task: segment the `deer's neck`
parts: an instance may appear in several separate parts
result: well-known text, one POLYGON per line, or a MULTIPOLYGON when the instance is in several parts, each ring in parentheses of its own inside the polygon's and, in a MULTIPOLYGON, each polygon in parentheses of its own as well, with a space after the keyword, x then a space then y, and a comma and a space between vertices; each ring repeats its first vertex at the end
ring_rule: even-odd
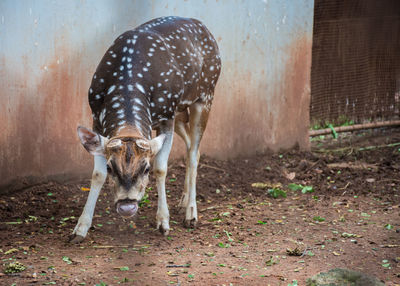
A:
POLYGON ((135 135, 135 137, 143 137, 141 138, 151 139, 152 122, 150 112, 150 105, 149 98, 143 94, 139 93, 133 95, 129 93, 125 95, 119 95, 118 98, 113 97, 107 105, 110 110, 109 117, 113 123, 110 125, 111 129, 109 133, 109 137, 113 137, 125 135, 135 135))

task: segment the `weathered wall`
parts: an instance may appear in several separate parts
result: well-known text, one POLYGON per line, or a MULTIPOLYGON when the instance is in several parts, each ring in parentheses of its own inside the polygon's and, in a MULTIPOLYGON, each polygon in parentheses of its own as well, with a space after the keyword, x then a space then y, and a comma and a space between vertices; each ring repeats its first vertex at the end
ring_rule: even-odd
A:
MULTIPOLYGON (((291 147, 297 143, 304 148, 308 147, 309 82, 311 55, 313 0, 250 1, 206 0, 124 1, 93 0, 83 1, 24 1, 2 0, 0 7, 0 190, 9 191, 48 177, 62 179, 82 177, 88 177, 92 164, 90 157, 79 144, 76 134, 76 125, 81 124, 91 127, 90 112, 87 101, 87 91, 92 74, 106 49, 119 34, 152 18, 167 15, 175 15, 198 18, 212 31, 220 46, 223 66, 208 127, 202 145, 202 152, 219 158, 235 157, 239 155, 291 147)), ((180 139, 175 140, 174 156, 179 155, 183 145, 180 139)))

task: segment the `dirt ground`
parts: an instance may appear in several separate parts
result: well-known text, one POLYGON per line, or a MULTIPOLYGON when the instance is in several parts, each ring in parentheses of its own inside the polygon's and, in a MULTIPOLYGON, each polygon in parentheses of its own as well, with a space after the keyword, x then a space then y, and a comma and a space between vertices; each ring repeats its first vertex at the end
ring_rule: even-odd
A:
POLYGON ((155 228, 155 219, 157 196, 152 182, 148 200, 144 202, 137 216, 131 221, 123 221, 112 207, 113 196, 110 183, 106 185, 97 204, 93 226, 84 242, 78 245, 68 244, 68 238, 83 208, 88 192, 89 180, 80 183, 62 184, 50 183, 0 197, 0 254, 3 269, 0 274, 0 285, 245 285, 297 285, 305 285, 306 279, 320 272, 339 267, 348 268, 376 276, 388 285, 400 285, 400 145, 387 145, 400 142, 400 129, 364 131, 351 136, 341 135, 339 140, 313 139, 313 152, 290 151, 277 154, 267 154, 227 161, 219 161, 205 157, 201 159, 198 175, 198 196, 199 224, 196 229, 185 229, 182 224, 183 216, 177 208, 184 181, 184 160, 170 162, 167 186, 172 228, 169 236, 164 239, 155 228), (27 268, 19 273, 5 274, 4 270, 10 262, 21 262, 27 268), (272 194, 280 195, 286 193, 286 197, 273 198, 272 194))

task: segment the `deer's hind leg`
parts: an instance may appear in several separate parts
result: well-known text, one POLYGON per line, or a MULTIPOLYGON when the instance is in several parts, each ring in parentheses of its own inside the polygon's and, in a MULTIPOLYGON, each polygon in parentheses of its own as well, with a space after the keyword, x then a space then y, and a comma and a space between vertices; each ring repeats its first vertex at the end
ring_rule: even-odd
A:
POLYGON ((186 207, 184 225, 189 228, 192 228, 196 226, 198 220, 197 215, 196 190, 196 183, 197 171, 199 160, 199 146, 208 121, 209 111, 205 103, 198 102, 193 104, 190 108, 188 137, 190 138, 190 145, 188 149, 186 164, 186 170, 185 187, 187 192, 184 195, 183 203, 187 203, 182 207, 186 207))
MULTIPOLYGON (((187 110, 184 111, 178 114, 175 119, 175 132, 182 138, 185 143, 187 149, 186 162, 186 168, 189 164, 188 160, 191 143, 190 135, 189 118, 189 114, 187 110)), ((190 184, 189 172, 186 171, 185 177, 184 190, 181 197, 180 201, 178 205, 179 208, 185 211, 189 201, 189 182, 190 184)), ((200 152, 198 152, 197 157, 198 162, 200 158, 200 152)))

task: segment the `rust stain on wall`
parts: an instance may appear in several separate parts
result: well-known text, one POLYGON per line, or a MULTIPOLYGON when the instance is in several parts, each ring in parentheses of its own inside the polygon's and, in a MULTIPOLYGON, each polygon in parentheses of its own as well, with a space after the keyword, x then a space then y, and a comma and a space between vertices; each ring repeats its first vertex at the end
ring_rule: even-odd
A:
MULTIPOLYGON (((303 36, 294 39, 286 51, 286 61, 282 63, 284 72, 281 77, 276 76, 276 80, 272 82, 259 79, 267 78, 266 73, 274 73, 274 70, 266 70, 262 67, 255 67, 253 71, 244 72, 239 62, 224 63, 222 71, 226 71, 225 77, 217 86, 216 93, 206 132, 201 146, 202 153, 215 157, 223 159, 254 154, 291 148, 297 145, 302 149, 309 149, 309 143, 308 133, 309 121, 310 79, 311 55, 311 37, 303 36)), ((273 61, 273 54, 270 59, 273 61)))
POLYGON ((43 69, 43 74, 36 86, 28 85, 27 80, 32 77, 30 69, 25 69, 23 73, 18 75, 13 74, 12 71, 6 70, 6 89, 12 91, 12 96, 5 94, 1 96, 7 100, 7 104, 3 105, 1 114, 5 114, 3 120, 3 133, 0 145, 0 187, 9 191, 39 182, 53 176, 59 179, 86 176, 90 170, 90 158, 80 145, 76 135, 76 125, 84 118, 90 118, 86 96, 87 92, 86 87, 80 84, 81 79, 86 77, 85 73, 86 69, 80 66, 81 58, 71 58, 68 50, 58 49, 57 53, 43 69), (65 59, 60 63, 59 58, 65 59))
POLYGON ((280 144, 273 147, 274 151, 280 148, 292 148, 294 144, 298 144, 301 149, 309 149, 309 139, 308 135, 309 121, 310 83, 311 59, 311 52, 312 40, 306 36, 303 37, 296 39, 288 49, 288 59, 285 65, 285 70, 284 77, 281 83, 282 87, 282 97, 275 96, 274 104, 279 109, 275 131, 275 136, 276 140, 280 144))

